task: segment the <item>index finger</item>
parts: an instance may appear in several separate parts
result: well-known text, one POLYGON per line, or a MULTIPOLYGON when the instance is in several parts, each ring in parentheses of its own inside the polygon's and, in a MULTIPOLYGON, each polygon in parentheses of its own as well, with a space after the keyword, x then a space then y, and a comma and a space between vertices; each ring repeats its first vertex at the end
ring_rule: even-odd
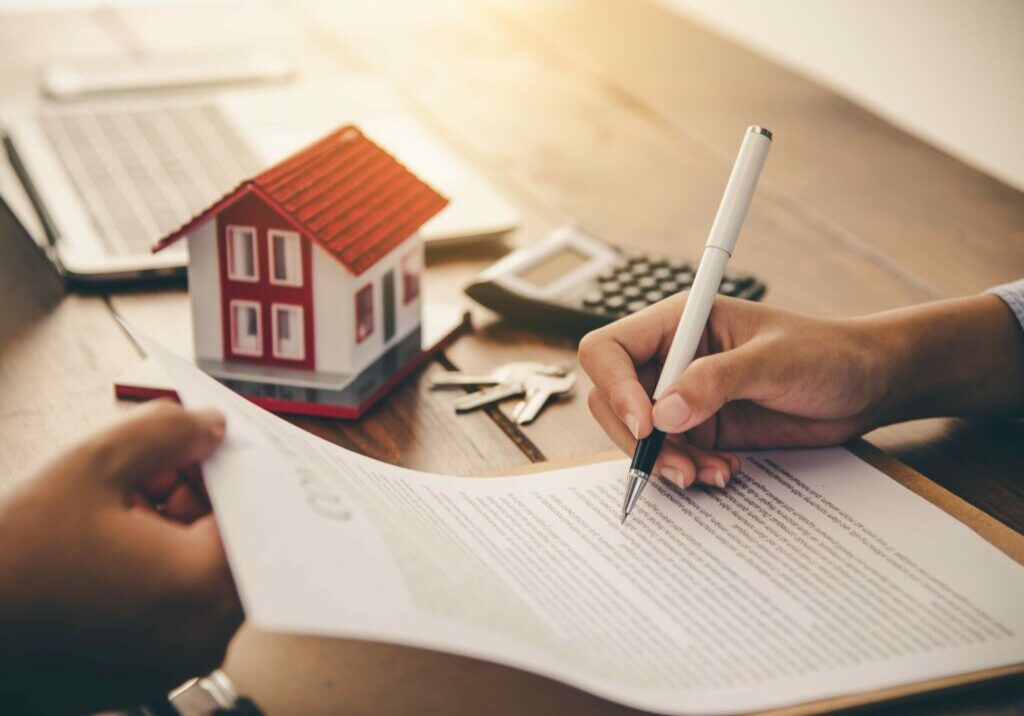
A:
POLYGON ((674 330, 683 301, 682 297, 658 303, 586 335, 580 343, 579 356, 581 365, 617 416, 637 439, 647 436, 652 428, 651 416, 652 404, 639 379, 637 368, 663 354, 674 330))

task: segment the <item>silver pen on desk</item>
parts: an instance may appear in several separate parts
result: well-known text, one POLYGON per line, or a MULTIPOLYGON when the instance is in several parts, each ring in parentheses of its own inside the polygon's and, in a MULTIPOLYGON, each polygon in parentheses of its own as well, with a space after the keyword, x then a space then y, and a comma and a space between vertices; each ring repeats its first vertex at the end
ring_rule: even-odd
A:
MULTIPOLYGON (((749 126, 746 131, 714 221, 693 283, 652 398, 655 402, 678 378, 693 360, 721 282, 726 265, 733 252, 772 141, 772 133, 763 127, 749 126)), ((665 437, 663 432, 654 427, 650 434, 638 441, 627 476, 627 485, 621 519, 623 523, 634 508, 649 480, 665 437)))

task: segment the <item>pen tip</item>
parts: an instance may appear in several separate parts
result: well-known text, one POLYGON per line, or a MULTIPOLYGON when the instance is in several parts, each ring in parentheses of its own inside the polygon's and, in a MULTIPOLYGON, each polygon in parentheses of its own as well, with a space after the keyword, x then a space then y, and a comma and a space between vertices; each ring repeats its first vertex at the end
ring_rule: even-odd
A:
POLYGON ((631 469, 627 475, 627 488, 625 497, 623 502, 621 522, 623 524, 635 506, 641 494, 649 479, 649 475, 643 471, 631 469))

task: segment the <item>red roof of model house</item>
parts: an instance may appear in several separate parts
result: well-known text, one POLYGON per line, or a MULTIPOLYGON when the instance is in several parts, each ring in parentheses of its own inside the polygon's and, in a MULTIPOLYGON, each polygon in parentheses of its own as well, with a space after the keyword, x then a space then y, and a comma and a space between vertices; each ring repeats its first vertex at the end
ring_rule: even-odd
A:
POLYGON ((196 226, 247 194, 253 192, 293 224, 298 231, 319 244, 358 276, 413 234, 424 223, 446 206, 448 201, 355 127, 347 124, 237 187, 206 210, 155 244, 152 251, 162 250, 185 235, 196 226))

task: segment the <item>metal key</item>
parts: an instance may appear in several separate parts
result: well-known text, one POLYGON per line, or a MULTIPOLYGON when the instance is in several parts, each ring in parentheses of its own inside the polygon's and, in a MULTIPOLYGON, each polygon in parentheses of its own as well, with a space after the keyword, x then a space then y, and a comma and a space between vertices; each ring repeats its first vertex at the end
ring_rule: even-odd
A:
POLYGON ((430 379, 432 388, 480 385, 488 385, 492 387, 460 397, 455 403, 456 412, 466 412, 525 393, 527 389, 527 381, 539 376, 557 377, 566 375, 570 369, 564 365, 553 365, 534 362, 513 362, 500 367, 489 374, 466 374, 456 371, 434 374, 430 379))
POLYGON ((525 384, 522 380, 514 383, 504 383, 479 391, 473 392, 459 398, 455 401, 455 408, 457 412, 466 412, 525 393, 525 384))
POLYGON ((488 374, 468 374, 457 371, 448 371, 432 374, 429 379, 432 388, 459 387, 477 385, 499 385, 509 383, 522 382, 527 376, 538 374, 557 376, 568 374, 568 367, 560 365, 552 365, 535 362, 513 362, 500 367, 488 374))
POLYGON ((575 374, 568 373, 560 376, 543 375, 539 374, 528 379, 526 383, 526 394, 524 400, 518 403, 512 412, 512 419, 519 425, 524 425, 532 422, 547 403, 553 397, 569 394, 573 390, 576 380, 575 374))

